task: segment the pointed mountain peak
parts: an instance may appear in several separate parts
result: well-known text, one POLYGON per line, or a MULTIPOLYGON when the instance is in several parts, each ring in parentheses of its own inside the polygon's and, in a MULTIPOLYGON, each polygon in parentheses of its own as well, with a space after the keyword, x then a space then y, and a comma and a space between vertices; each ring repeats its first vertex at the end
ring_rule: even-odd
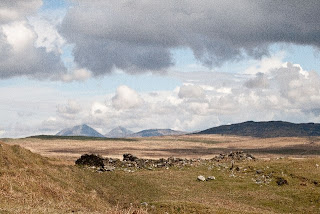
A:
POLYGON ((125 128, 121 126, 119 126, 115 128, 110 131, 110 132, 105 135, 106 137, 115 138, 119 138, 126 137, 134 132, 132 132, 132 131, 125 128))
POLYGON ((103 135, 98 132, 97 131, 86 124, 81 124, 83 125, 73 126, 75 127, 65 129, 56 134, 58 136, 81 136, 98 137, 104 137, 103 135))

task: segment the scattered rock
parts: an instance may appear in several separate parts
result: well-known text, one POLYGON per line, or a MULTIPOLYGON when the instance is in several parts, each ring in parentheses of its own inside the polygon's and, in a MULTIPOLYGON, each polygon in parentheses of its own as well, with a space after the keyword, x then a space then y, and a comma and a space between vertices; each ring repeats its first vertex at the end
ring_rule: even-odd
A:
POLYGON ((148 203, 147 202, 146 202, 139 203, 143 206, 148 206, 148 203))
POLYGON ((136 161, 138 158, 129 153, 125 154, 123 154, 123 161, 136 161))
MULTIPOLYGON (((238 151, 234 152, 230 152, 229 154, 220 154, 220 155, 213 158, 213 160, 218 161, 226 160, 225 161, 231 160, 238 161, 251 160, 255 160, 255 156, 254 158, 251 154, 245 153, 242 151, 238 151)), ((233 169, 233 164, 232 167, 233 169)))
POLYGON ((151 159, 145 159, 139 158, 129 153, 123 154, 123 160, 118 159, 114 158, 103 158, 97 155, 91 154, 85 154, 80 157, 76 162, 77 165, 84 165, 90 167, 94 167, 99 168, 100 166, 99 172, 109 171, 113 171, 117 169, 126 169, 123 171, 129 171, 128 168, 137 170, 140 169, 152 170, 156 168, 161 168, 168 169, 172 167, 176 167, 181 168, 188 166, 192 166, 212 164, 214 162, 219 162, 223 160, 231 161, 231 169, 227 162, 223 163, 219 163, 217 166, 217 170, 224 170, 229 168, 232 170, 237 169, 235 170, 240 171, 240 168, 235 166, 234 164, 236 160, 242 160, 255 159, 254 157, 241 151, 237 152, 231 152, 228 154, 221 154, 210 160, 196 159, 185 159, 172 157, 166 158, 168 159, 162 158, 157 160, 151 159))
POLYGON ((114 171, 115 169, 115 167, 113 166, 105 166, 104 170, 105 168, 105 171, 114 171))
POLYGON ((125 168, 123 171, 130 173, 133 173, 135 171, 125 168))
POLYGON ((214 176, 210 176, 206 179, 207 181, 211 180, 215 180, 216 178, 214 176))
POLYGON ((200 175, 197 177, 198 181, 206 181, 206 178, 204 176, 200 175))
POLYGON ((255 180, 256 184, 262 184, 264 182, 260 179, 257 179, 255 180))
POLYGON ((276 183, 280 186, 284 185, 288 185, 288 184, 287 180, 281 177, 279 177, 276 179, 276 183))
POLYGON ((264 172, 261 170, 256 170, 257 175, 258 174, 262 174, 264 172))

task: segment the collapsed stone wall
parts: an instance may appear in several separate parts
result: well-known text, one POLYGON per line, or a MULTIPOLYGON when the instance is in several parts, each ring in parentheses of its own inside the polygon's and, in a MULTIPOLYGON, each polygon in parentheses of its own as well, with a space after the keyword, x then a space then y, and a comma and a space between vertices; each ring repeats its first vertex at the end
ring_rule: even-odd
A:
POLYGON ((250 154, 245 153, 241 151, 237 151, 235 152, 231 152, 228 154, 221 154, 209 160, 205 159, 195 159, 177 158, 173 157, 156 159, 147 159, 139 158, 129 153, 123 154, 123 159, 111 158, 110 157, 102 158, 101 156, 92 154, 85 154, 80 157, 75 163, 78 165, 93 167, 99 168, 98 171, 112 171, 118 168, 129 169, 147 169, 151 170, 155 168, 159 168, 180 167, 198 165, 202 163, 215 162, 239 161, 250 160, 255 160, 255 158, 250 154))

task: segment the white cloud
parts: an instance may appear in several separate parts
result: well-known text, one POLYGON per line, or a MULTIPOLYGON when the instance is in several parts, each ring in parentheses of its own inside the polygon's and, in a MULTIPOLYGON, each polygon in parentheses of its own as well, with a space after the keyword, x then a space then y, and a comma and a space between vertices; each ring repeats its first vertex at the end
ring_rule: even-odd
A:
POLYGON ((37 35, 37 38, 35 42, 35 46, 38 47, 42 47, 46 48, 46 51, 49 52, 62 53, 63 46, 66 44, 65 40, 59 33, 57 29, 59 25, 60 25, 65 14, 65 10, 59 10, 48 11, 40 13, 39 13, 30 17, 28 17, 28 23, 32 26, 34 31, 37 35))
POLYGON ((265 57, 260 60, 256 61, 255 63, 244 71, 244 74, 248 74, 255 75, 259 73, 270 73, 273 69, 277 69, 282 67, 283 65, 283 60, 285 56, 285 53, 283 52, 279 52, 281 53, 277 53, 277 54, 270 57, 265 57))
POLYGON ((34 12, 41 6, 42 1, 33 0, 28 2, 20 0, 14 0, 12 1, 6 1, 1 3, 0 10, 0 17, 5 16, 5 11, 11 11, 17 14, 11 17, 5 17, 3 22, 0 18, 0 46, 1 50, 0 57, 0 79, 13 78, 11 77, 24 76, 39 79, 51 79, 67 71, 60 58, 60 53, 48 51, 43 47, 36 47, 35 44, 40 36, 35 31, 26 18, 26 15, 32 14, 34 12))
MULTIPOLYGON (((139 91, 135 88, 122 85, 117 88, 115 93, 108 91, 94 93, 103 81, 94 82, 95 87, 90 88, 86 83, 82 83, 91 90, 83 91, 74 91, 66 93, 61 90, 50 90, 44 87, 32 87, 15 89, 3 86, 0 90, 3 94, 0 98, 0 108, 6 110, 1 115, 0 127, 6 127, 4 136, 19 136, 46 133, 54 134, 63 128, 85 123, 99 129, 103 133, 119 125, 137 131, 149 128, 170 128, 189 131, 199 130, 218 125, 241 122, 248 120, 285 120, 293 122, 320 122, 320 78, 318 73, 314 71, 305 71, 300 65, 288 63, 281 61, 280 67, 270 69, 265 66, 264 73, 254 73, 249 75, 244 73, 225 73, 212 71, 208 72, 169 72, 169 78, 176 78, 181 82, 174 89, 159 91, 139 91), (31 123, 25 124, 24 118, 18 115, 37 115, 28 117, 31 123), (8 125, 7 121, 15 121, 8 125)), ((79 83, 67 83, 74 86, 79 83)), ((59 83, 65 87, 64 83, 59 83)))
POLYGON ((13 21, 20 20, 25 18, 25 16, 29 15, 35 12, 42 4, 42 0, 27 0, 29 1, 21 0, 12 0, 8 1, 1 1, 0 10, 0 23, 7 23, 13 21))
POLYGON ((58 105, 57 107, 57 111, 58 115, 64 118, 65 119, 75 119, 82 110, 82 109, 79 103, 74 100, 69 100, 67 104, 65 105, 58 105))
POLYGON ((181 85, 178 96, 181 98, 191 98, 200 99, 204 98, 205 94, 203 88, 197 85, 183 85, 182 87, 181 85))
POLYGON ((117 88, 116 94, 112 99, 112 104, 114 108, 119 110, 124 109, 129 109, 138 107, 142 105, 144 101, 143 100, 137 92, 127 86, 123 85, 117 88))
POLYGON ((20 21, 18 22, 14 22, 9 24, 3 25, 2 26, 2 31, 7 39, 8 43, 12 46, 15 52, 19 52, 26 51, 26 49, 29 49, 32 45, 33 47, 33 42, 36 38, 36 34, 34 33, 30 27, 28 27, 26 22, 24 21, 20 21))
POLYGON ((100 116, 106 113, 108 110, 107 106, 105 104, 98 102, 94 102, 91 107, 91 115, 95 115, 100 116))
POLYGON ((85 69, 81 68, 83 69, 76 69, 71 72, 72 73, 62 74, 61 77, 62 81, 66 82, 79 81, 84 81, 90 78, 91 76, 91 72, 89 70, 85 69))

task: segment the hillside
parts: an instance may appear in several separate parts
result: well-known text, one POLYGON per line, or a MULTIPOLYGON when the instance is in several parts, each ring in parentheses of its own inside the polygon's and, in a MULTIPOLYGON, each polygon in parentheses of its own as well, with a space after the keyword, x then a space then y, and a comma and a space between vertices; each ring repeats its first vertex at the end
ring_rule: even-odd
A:
POLYGON ((104 136, 92 128, 85 124, 81 125, 75 126, 74 127, 65 129, 61 131, 56 134, 58 136, 79 136, 96 137, 106 137, 104 136))
POLYGON ((113 129, 109 132, 106 134, 105 135, 106 137, 113 138, 123 138, 129 136, 134 133, 132 131, 125 128, 121 126, 119 126, 113 129))
POLYGON ((133 134, 129 135, 131 137, 145 137, 162 136, 176 135, 180 135, 185 134, 185 132, 177 131, 169 129, 149 129, 147 130, 143 130, 133 134))
POLYGON ((229 125, 225 125, 208 129, 195 134, 220 134, 231 135, 248 136, 264 138, 279 137, 291 137, 314 136, 320 136, 320 124, 310 123, 302 123, 298 124, 280 121, 258 122, 249 121, 247 122, 229 125))
POLYGON ((87 168, 64 164, 63 160, 45 158, 20 147, 0 143, 0 166, 1 170, 0 189, 0 213, 107 213, 116 214, 135 213, 140 214, 153 213, 157 214, 164 213, 254 213, 319 213, 319 185, 320 177, 318 171, 319 158, 307 159, 291 159, 244 161, 235 161, 238 170, 230 170, 230 160, 223 161, 221 154, 219 162, 197 161, 191 166, 184 167, 186 159, 170 159, 182 162, 182 165, 149 169, 139 169, 135 167, 118 168, 113 171, 102 172, 92 168, 87 168), (215 177, 207 181, 197 181, 198 176, 215 177), (288 182, 280 186, 276 183, 280 180, 288 182))

